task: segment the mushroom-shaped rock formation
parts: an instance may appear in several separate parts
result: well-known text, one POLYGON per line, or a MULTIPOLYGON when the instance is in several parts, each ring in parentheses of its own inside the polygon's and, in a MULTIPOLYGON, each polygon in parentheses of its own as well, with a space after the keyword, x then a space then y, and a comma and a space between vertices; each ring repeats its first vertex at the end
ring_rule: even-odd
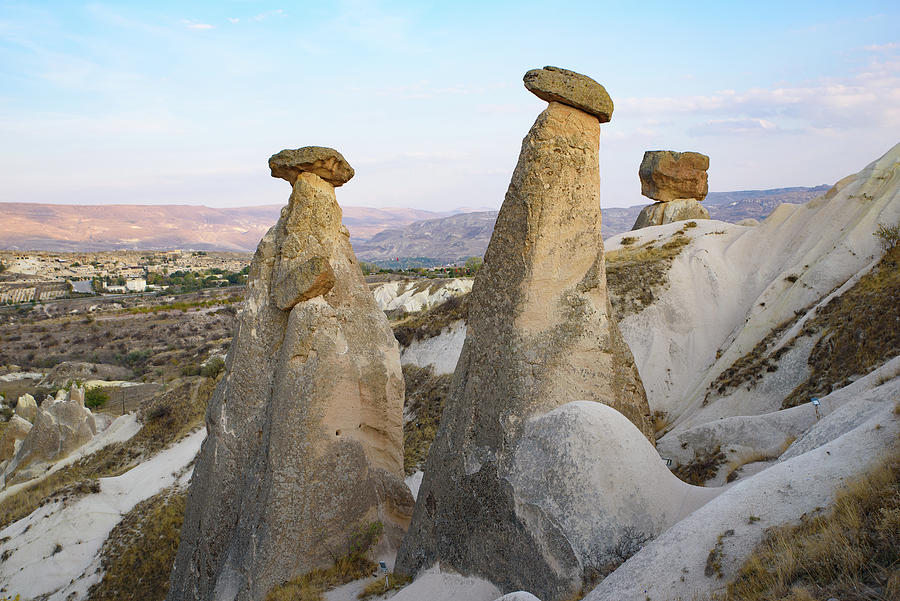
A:
POLYGON ((354 175, 354 170, 339 152, 331 148, 314 146, 310 146, 297 149, 286 149, 270 157, 268 164, 270 168, 272 177, 284 179, 293 185, 301 173, 313 173, 333 186, 338 187, 349 181, 354 175))
MULTIPOLYGON (((351 534, 361 526, 380 521, 384 526, 384 548, 396 548, 412 514, 413 499, 403 480, 402 435, 403 383, 398 346, 383 312, 378 309, 350 245, 332 183, 302 161, 282 161, 276 157, 305 156, 304 150, 279 152, 269 164, 289 164, 290 168, 271 167, 293 182, 291 196, 277 224, 263 238, 252 261, 247 296, 226 361, 226 371, 211 399, 206 418, 208 431, 190 485, 181 541, 171 579, 169 600, 262 601, 273 587, 301 574, 334 564, 333 554, 346 549, 351 534)), ((335 150, 323 154, 335 160, 324 175, 342 184, 353 172, 335 150)))
MULTIPOLYGON (((485 578, 506 591, 528 590, 549 601, 569 596, 580 589, 588 559, 581 556, 584 548, 569 540, 548 491, 525 490, 531 486, 518 467, 529 422, 575 400, 608 404, 634 423, 652 451, 653 433, 646 396, 632 356, 613 319, 608 295, 600 222, 599 119, 592 114, 552 100, 525 137, 518 162, 470 297, 466 339, 452 382, 439 429, 428 459, 411 526, 398 555, 396 569, 410 576, 439 562, 442 567, 485 578), (548 502, 544 505, 532 493, 548 502)), ((584 466, 568 466, 576 472, 584 466)))
POLYGON ((613 102, 603 86, 587 76, 568 70, 551 66, 547 66, 542 69, 528 70, 523 79, 526 88, 540 98, 548 102, 558 102, 581 110, 596 117, 601 123, 609 122, 613 111, 613 102))
POLYGON ((643 195, 658 202, 642 209, 634 225, 632 230, 689 219, 710 219, 709 212, 700 203, 708 193, 708 177, 709 157, 696 152, 646 151, 639 169, 639 175, 643 195))

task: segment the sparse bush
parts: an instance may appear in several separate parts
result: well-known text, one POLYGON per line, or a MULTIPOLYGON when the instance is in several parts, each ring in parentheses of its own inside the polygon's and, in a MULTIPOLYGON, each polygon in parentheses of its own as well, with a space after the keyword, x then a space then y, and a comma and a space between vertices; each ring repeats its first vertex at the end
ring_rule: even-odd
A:
POLYGON ((217 377, 225 368, 225 361, 220 357, 213 357, 206 362, 200 369, 200 375, 211 378, 217 377))
POLYGON ((201 368, 199 364, 194 362, 183 365, 180 371, 182 376, 196 376, 201 374, 201 368))
POLYGON ((721 465, 725 463, 727 457, 718 444, 714 449, 710 450, 694 451, 694 457, 691 462, 684 464, 680 464, 672 470, 674 474, 686 483, 700 486, 704 486, 706 482, 716 476, 721 465))
POLYGON ((687 228, 692 228, 697 227, 697 223, 694 221, 689 221, 682 227, 687 228))
POLYGON ((85 395, 85 405, 91 409, 95 409, 103 406, 109 399, 107 392, 100 386, 86 388, 85 395))
POLYGON ((889 252, 900 243, 900 223, 890 226, 886 224, 882 223, 877 228, 873 235, 877 237, 884 251, 889 252))
POLYGON ((360 267, 364 275, 369 275, 373 273, 378 273, 379 269, 377 265, 373 263, 364 261, 360 261, 360 267))
POLYGON ((623 246, 627 246, 635 243, 639 239, 636 237, 630 236, 626 236, 621 239, 620 244, 623 246))

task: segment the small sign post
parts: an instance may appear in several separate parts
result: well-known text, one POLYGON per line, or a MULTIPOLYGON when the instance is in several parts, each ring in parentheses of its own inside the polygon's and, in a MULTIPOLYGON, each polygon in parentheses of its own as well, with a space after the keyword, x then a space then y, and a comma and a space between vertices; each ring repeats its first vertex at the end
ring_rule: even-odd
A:
POLYGON ((820 403, 818 398, 817 397, 813 397, 812 399, 811 397, 811 402, 814 407, 815 412, 817 420, 821 418, 819 409, 820 403))
POLYGON ((385 561, 379 561, 379 570, 381 574, 385 577, 385 589, 387 590, 389 587, 389 576, 387 567, 385 561))

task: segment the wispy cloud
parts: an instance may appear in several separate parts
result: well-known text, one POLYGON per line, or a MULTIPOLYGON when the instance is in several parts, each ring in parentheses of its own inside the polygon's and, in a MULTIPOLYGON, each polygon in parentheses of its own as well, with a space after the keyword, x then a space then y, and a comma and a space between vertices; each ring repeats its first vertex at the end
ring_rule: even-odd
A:
POLYGON ((660 97, 625 98, 617 102, 617 113, 645 120, 649 118, 665 118, 679 115, 683 119, 696 119, 692 132, 699 135, 709 135, 760 132, 772 133, 802 129, 813 129, 873 127, 900 127, 900 58, 873 62, 850 77, 840 78, 826 78, 796 86, 734 90, 722 90, 708 95, 660 97))
POLYGON ((228 23, 236 24, 240 22, 240 18, 239 18, 230 17, 226 19, 230 22, 228 23))
POLYGON ((190 29, 203 30, 210 30, 216 28, 212 25, 207 23, 198 22, 191 20, 182 19, 180 22, 190 29))
POLYGON ((285 16, 284 9, 275 9, 260 13, 252 17, 251 16, 251 20, 258 22, 262 21, 269 18, 281 16, 285 16))
POLYGON ((757 133, 772 133, 780 129, 776 124, 771 121, 765 119, 743 118, 731 118, 727 119, 710 120, 688 129, 688 133, 699 136, 720 135, 745 135, 757 133))
POLYGON ((868 45, 864 47, 865 50, 875 52, 882 52, 900 49, 900 42, 892 42, 884 44, 868 45))

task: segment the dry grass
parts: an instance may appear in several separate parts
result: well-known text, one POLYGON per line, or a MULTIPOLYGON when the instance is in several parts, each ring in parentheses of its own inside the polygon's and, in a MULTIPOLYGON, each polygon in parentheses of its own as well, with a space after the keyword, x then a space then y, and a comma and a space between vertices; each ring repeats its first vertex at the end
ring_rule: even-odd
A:
POLYGON ((836 598, 844 601, 859 600, 884 601, 900 599, 900 445, 884 462, 840 491, 828 513, 802 519, 800 524, 772 529, 744 564, 734 581, 728 585, 727 599, 738 601, 793 601, 836 598))
POLYGON ((131 510, 113 530, 101 549, 101 564, 105 573, 101 582, 91 588, 88 595, 89 601, 123 601, 127 600, 160 601, 165 599, 169 586, 169 576, 178 546, 184 517, 185 493, 167 490, 144 501, 131 510))
POLYGON ((138 414, 143 426, 137 434, 127 441, 110 445, 51 475, 28 486, 0 502, 0 528, 23 518, 39 507, 49 502, 73 499, 92 491, 98 478, 120 475, 144 459, 177 441, 202 423, 208 401, 215 385, 215 380, 201 377, 192 377, 174 382, 169 389, 156 397, 138 414))
POLYGON ((710 450, 705 449, 698 452, 695 448, 693 460, 686 464, 679 464, 672 470, 674 474, 686 483, 698 486, 704 486, 707 481, 715 477, 719 470, 720 466, 726 462, 726 456, 718 444, 714 449, 710 450))
POLYGON ((745 465, 762 461, 771 461, 776 459, 781 456, 796 439, 796 437, 792 436, 786 439, 779 451, 774 453, 752 452, 728 462, 728 474, 726 477, 726 482, 731 482, 737 479, 739 475, 739 470, 745 465))
POLYGON ((364 590, 358 595, 358 599, 366 599, 375 596, 379 596, 396 589, 402 588, 411 582, 411 579, 405 576, 390 573, 384 578, 381 577, 365 586, 364 590))
POLYGON ((404 424, 404 469, 407 475, 414 473, 424 463, 437 432, 452 377, 451 374, 436 376, 431 367, 422 368, 411 365, 405 365, 403 371, 406 386, 405 413, 411 416, 404 424))
POLYGON ((618 319, 639 312, 647 305, 653 302, 655 296, 668 285, 668 272, 672 262, 691 240, 680 230, 673 238, 658 247, 652 242, 636 247, 628 247, 610 251, 605 254, 607 279, 611 302, 618 319))
POLYGON ((780 324, 772 330, 750 351, 736 361, 728 368, 722 371, 709 386, 704 399, 704 406, 708 404, 710 396, 715 390, 720 396, 742 385, 746 385, 748 389, 754 386, 763 378, 765 373, 777 371, 777 362, 791 347, 791 343, 785 344, 773 352, 769 351, 785 331, 794 325, 811 307, 800 311, 795 311, 794 317, 780 324))
POLYGON ((653 412, 651 417, 653 429, 657 439, 664 435, 665 433, 671 425, 671 421, 667 413, 663 411, 658 410, 653 412))
POLYGON ((468 313, 468 303, 469 293, 464 295, 451 297, 444 302, 427 310, 420 311, 409 316, 404 313, 399 320, 393 326, 394 334, 401 346, 407 346, 415 340, 421 340, 437 336, 447 327, 455 321, 467 319, 468 313))
POLYGON ((896 325, 900 320, 900 268, 900 247, 894 247, 886 254, 875 268, 863 277, 849 290, 818 310, 816 316, 805 325, 800 335, 808 336, 822 334, 808 358, 811 373, 808 379, 797 387, 781 404, 785 408, 808 402, 811 397, 827 395, 835 388, 848 384, 853 376, 865 375, 900 353, 900 328, 896 325))
POLYGON ((377 566, 367 556, 369 552, 377 543, 383 531, 383 526, 379 521, 356 529, 348 542, 348 554, 336 559, 335 564, 329 568, 312 570, 272 589, 266 596, 266 601, 323 601, 324 592, 340 585, 373 575, 377 566))

